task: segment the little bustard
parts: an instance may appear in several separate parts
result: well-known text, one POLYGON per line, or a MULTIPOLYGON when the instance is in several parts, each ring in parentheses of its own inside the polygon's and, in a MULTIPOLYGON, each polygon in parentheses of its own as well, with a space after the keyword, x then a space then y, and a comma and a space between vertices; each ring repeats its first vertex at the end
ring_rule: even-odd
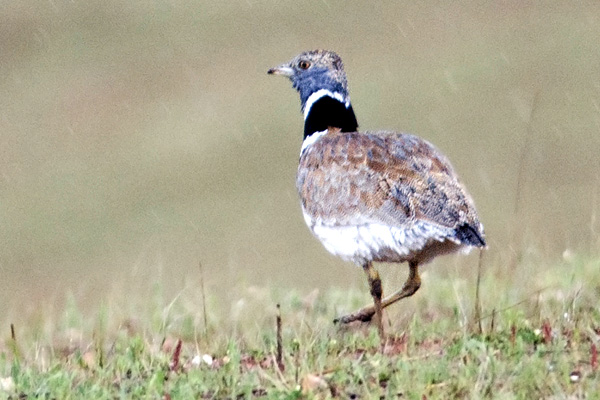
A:
POLYGON ((484 232, 472 200, 459 180, 447 158, 430 143, 415 136, 398 132, 376 131, 358 132, 358 125, 350 100, 342 61, 336 53, 323 50, 303 52, 289 62, 268 70, 269 74, 286 76, 291 80, 294 88, 299 92, 304 120, 304 138, 301 150, 296 182, 305 220, 311 231, 331 253, 361 266, 366 272, 374 304, 335 320, 344 323, 360 320, 369 321, 375 315, 380 336, 383 340, 382 308, 413 294, 420 288, 419 266, 438 256, 485 245, 484 232), (382 300, 382 282, 372 262, 409 263, 409 275, 407 281, 399 291, 382 300))

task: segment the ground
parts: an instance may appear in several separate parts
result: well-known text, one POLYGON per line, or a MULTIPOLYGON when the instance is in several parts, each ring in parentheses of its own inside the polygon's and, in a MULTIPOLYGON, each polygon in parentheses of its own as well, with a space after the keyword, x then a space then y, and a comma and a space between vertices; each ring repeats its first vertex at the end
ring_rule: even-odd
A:
POLYGON ((387 340, 382 349, 375 327, 360 322, 346 327, 333 326, 332 318, 369 300, 368 290, 331 289, 323 293, 252 287, 244 289, 242 299, 224 314, 208 297, 206 312, 197 294, 184 293, 166 302, 157 284, 151 307, 147 305, 139 315, 117 318, 127 314, 108 306, 92 319, 81 314, 74 302, 68 304, 58 321, 45 320, 43 316, 26 326, 13 326, 12 337, 3 342, 0 355, 0 396, 10 398, 245 398, 404 398, 416 399, 479 398, 597 398, 600 394, 598 355, 600 332, 600 312, 597 306, 600 294, 599 258, 569 255, 553 265, 538 265, 531 259, 521 266, 530 271, 531 282, 516 283, 493 275, 495 267, 483 272, 480 286, 481 318, 476 319, 475 281, 459 281, 426 273, 422 289, 412 298, 390 308, 386 313, 387 340), (281 356, 277 349, 277 303, 281 317, 281 356))

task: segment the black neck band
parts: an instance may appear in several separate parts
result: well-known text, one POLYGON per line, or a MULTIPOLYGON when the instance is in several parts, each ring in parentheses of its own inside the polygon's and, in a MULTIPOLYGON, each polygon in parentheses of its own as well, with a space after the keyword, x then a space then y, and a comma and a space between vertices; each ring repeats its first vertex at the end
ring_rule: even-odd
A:
POLYGON ((304 139, 316 132, 327 130, 329 128, 339 128, 343 132, 353 132, 357 130, 358 124, 351 105, 347 107, 340 101, 329 96, 324 96, 313 103, 305 119, 304 134, 304 139))

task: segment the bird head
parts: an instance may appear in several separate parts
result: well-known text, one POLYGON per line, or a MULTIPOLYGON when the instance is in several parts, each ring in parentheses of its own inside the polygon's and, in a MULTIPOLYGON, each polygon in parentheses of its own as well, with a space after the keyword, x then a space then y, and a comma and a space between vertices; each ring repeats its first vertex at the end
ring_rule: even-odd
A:
POLYGON ((306 112, 307 103, 312 104, 309 100, 311 95, 320 94, 313 97, 313 102, 324 95, 331 97, 338 100, 344 104, 349 104, 349 98, 346 75, 344 71, 342 60, 335 52, 324 50, 314 50, 301 53, 290 61, 273 68, 269 69, 268 74, 287 76, 291 81, 293 86, 300 94, 302 110, 306 112))

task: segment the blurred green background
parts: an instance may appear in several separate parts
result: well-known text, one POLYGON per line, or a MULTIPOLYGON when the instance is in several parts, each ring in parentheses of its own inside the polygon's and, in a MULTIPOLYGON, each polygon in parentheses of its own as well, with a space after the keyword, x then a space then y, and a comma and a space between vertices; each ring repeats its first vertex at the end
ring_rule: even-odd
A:
MULTIPOLYGON (((1 320, 16 320, 65 301, 69 295, 89 311, 119 292, 142 300, 157 281, 169 298, 184 290, 198 290, 200 261, 208 294, 227 308, 247 286, 290 288, 305 290, 365 286, 362 272, 328 254, 305 227, 295 189, 295 173, 302 136, 302 120, 298 97, 286 80, 267 76, 266 70, 308 49, 325 48, 337 51, 345 62, 354 109, 362 129, 394 129, 415 133, 436 144, 449 157, 474 198, 491 245, 485 264, 497 274, 507 273, 523 254, 536 253, 542 260, 598 249, 600 198, 600 2, 445 2, 251 1, 52 1, 3 2, 0 8, 0 277, 1 320)), ((474 273, 477 256, 439 258, 427 270, 441 278, 474 273)), ((381 268, 399 286, 406 268, 381 268)))

